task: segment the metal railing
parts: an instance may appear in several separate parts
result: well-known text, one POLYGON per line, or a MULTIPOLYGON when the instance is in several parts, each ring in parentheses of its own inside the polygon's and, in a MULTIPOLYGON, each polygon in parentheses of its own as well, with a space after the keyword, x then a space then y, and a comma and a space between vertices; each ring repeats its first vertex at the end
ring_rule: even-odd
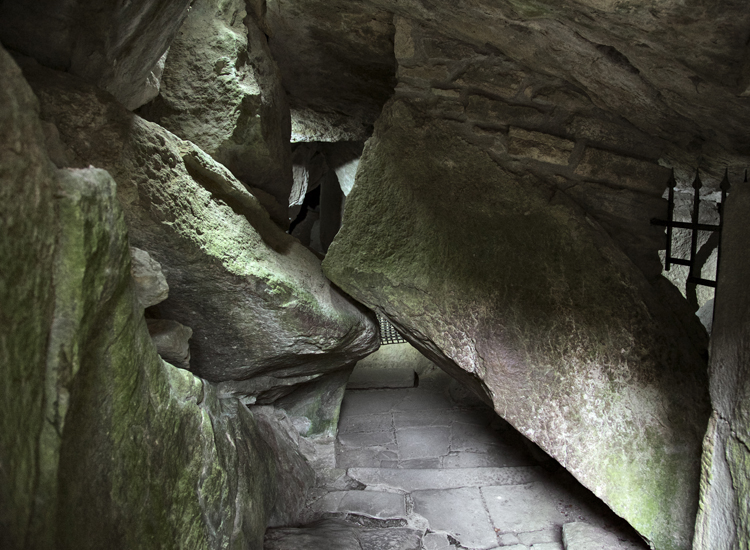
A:
POLYGON ((378 313, 377 316, 380 328, 381 340, 381 345, 396 344, 407 343, 407 341, 388 320, 386 317, 378 313))
MULTIPOLYGON (((654 218, 650 221, 652 225, 666 226, 666 250, 664 267, 668 272, 673 264, 678 265, 688 266, 689 272, 687 283, 712 287, 716 288, 716 281, 705 279, 695 274, 695 267, 698 244, 698 231, 704 231, 715 232, 720 236, 723 224, 723 207, 731 187, 727 169, 720 184, 721 196, 721 202, 717 205, 719 217, 719 225, 699 223, 700 208, 701 202, 700 191, 703 186, 698 169, 692 185, 694 192, 691 222, 680 222, 674 220, 675 201, 674 197, 676 182, 673 169, 668 185, 668 211, 666 220, 654 218), (672 238, 673 228, 685 229, 691 231, 691 245, 689 258, 672 257, 672 238)), ((718 253, 720 256, 720 246, 717 246, 718 253)), ((744 177, 747 183, 747 170, 744 177)))

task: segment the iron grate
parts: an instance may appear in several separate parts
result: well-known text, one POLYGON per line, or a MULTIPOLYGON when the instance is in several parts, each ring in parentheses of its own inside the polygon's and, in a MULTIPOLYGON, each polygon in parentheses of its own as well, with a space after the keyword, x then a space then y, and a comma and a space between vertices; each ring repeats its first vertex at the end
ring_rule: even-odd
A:
POLYGON ((404 338, 388 320, 384 315, 377 314, 380 329, 381 339, 381 345, 395 344, 408 343, 404 338))

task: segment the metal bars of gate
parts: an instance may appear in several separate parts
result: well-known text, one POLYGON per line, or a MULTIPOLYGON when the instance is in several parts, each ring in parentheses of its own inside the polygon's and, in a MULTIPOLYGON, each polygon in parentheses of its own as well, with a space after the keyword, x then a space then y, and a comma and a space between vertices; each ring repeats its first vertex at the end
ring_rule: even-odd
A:
POLYGON ((381 337, 381 345, 396 344, 404 343, 408 342, 404 338, 387 319, 386 317, 378 313, 377 316, 379 324, 381 337))
MULTIPOLYGON (((731 186, 728 177, 728 170, 726 170, 720 186, 721 194, 721 202, 718 206, 719 218, 719 225, 699 223, 700 205, 700 191, 703 186, 698 169, 692 185, 694 192, 692 216, 690 222, 679 222, 674 220, 674 190, 676 186, 676 182, 673 169, 668 184, 668 209, 667 220, 654 218, 650 221, 652 225, 666 226, 666 243, 665 270, 670 270, 672 264, 688 266, 689 270, 688 283, 712 287, 716 288, 716 281, 704 279, 694 274, 694 263, 697 252, 698 236, 698 231, 708 231, 721 233, 723 222, 723 212, 726 199, 731 186), (691 231, 691 247, 689 259, 672 257, 672 228, 686 229, 691 231)), ((747 183, 747 170, 744 177, 747 183)), ((720 254, 720 246, 717 253, 720 254)))

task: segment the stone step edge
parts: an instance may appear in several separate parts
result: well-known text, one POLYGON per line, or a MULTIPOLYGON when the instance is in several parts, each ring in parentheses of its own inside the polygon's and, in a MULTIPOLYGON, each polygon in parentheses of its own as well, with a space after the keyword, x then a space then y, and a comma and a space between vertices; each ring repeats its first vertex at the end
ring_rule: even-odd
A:
POLYGON ((406 493, 422 490, 432 490, 453 489, 465 487, 476 487, 522 485, 543 480, 544 476, 541 470, 537 467, 487 467, 444 469, 397 469, 375 468, 348 468, 347 475, 351 478, 365 485, 367 490, 385 492, 402 492, 406 493))

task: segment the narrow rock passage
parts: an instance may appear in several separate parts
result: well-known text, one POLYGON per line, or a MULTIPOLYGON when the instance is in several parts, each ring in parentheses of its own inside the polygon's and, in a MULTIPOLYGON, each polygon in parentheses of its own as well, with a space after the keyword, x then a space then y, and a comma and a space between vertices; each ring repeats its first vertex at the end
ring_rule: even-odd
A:
POLYGON ((294 547, 310 549, 417 550, 488 549, 537 550, 640 549, 647 548, 627 525, 550 459, 546 459, 486 405, 436 367, 422 373, 417 387, 413 387, 414 374, 406 367, 406 371, 355 373, 349 386, 365 389, 348 389, 342 407, 335 453, 336 469, 346 469, 346 485, 341 478, 321 489, 307 511, 311 526, 303 529, 280 529, 266 537, 266 549, 281 550, 294 547))

